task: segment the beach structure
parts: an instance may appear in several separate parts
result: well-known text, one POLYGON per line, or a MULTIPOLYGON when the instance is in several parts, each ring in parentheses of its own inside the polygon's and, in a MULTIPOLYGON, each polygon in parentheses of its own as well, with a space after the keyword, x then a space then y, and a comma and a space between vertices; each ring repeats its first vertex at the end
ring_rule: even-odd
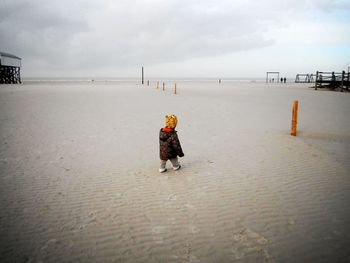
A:
POLYGON ((328 88, 332 90, 339 89, 342 91, 346 90, 349 91, 350 83, 350 73, 348 72, 343 71, 339 73, 340 72, 325 72, 317 71, 316 73, 315 86, 315 91, 319 88, 328 88))
POLYGON ((21 62, 21 58, 11 54, 3 52, 0 52, 0 84, 12 84, 21 83, 20 72, 21 62))
POLYGON ((266 72, 266 83, 268 83, 270 79, 270 83, 272 79, 272 83, 273 82, 275 81, 275 78, 269 79, 269 77, 270 75, 275 76, 276 76, 276 83, 277 82, 279 82, 279 73, 281 72, 274 72, 270 71, 272 72, 266 72))
POLYGON ((310 83, 315 81, 314 78, 314 74, 296 74, 295 83, 310 83))

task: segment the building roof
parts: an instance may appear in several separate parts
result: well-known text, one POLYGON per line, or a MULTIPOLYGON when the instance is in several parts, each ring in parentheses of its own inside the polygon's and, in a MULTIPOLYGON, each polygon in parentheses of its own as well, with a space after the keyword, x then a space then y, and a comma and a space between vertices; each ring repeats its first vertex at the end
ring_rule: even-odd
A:
POLYGON ((14 55, 8 53, 2 52, 0 50, 0 56, 4 56, 13 58, 18 59, 22 59, 14 55))

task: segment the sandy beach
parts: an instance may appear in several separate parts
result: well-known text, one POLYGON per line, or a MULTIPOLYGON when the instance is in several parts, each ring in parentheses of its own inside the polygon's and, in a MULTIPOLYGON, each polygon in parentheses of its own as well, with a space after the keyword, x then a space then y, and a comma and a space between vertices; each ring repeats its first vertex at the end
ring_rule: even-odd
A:
POLYGON ((166 82, 165 91, 156 88, 156 82, 152 80, 149 86, 130 81, 60 82, 26 82, 21 85, 0 85, 0 262, 267 262, 350 262, 350 162, 350 93, 335 92, 311 89, 309 84, 224 81, 220 84, 216 81, 177 82, 177 96, 172 93, 174 82, 166 82), (186 157, 179 159, 183 168, 175 172, 169 168, 165 174, 159 174, 159 130, 164 124, 164 116, 169 113, 177 114, 179 120, 177 131, 186 157), (298 137, 290 136, 292 105, 294 100, 299 100, 298 137))

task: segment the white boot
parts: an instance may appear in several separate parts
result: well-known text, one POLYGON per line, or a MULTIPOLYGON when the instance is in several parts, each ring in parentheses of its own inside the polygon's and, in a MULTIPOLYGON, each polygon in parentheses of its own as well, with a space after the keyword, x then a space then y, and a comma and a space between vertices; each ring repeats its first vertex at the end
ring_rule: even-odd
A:
POLYGON ((178 166, 173 167, 173 170, 176 171, 180 169, 181 167, 180 163, 178 166))

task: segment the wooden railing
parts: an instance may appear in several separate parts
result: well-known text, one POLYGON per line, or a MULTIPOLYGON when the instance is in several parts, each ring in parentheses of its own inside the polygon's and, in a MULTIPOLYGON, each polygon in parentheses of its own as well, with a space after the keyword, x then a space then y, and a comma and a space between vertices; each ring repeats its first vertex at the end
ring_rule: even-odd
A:
POLYGON ((350 77, 350 72, 346 73, 345 71, 340 72, 325 72, 317 71, 316 73, 315 86, 315 91, 319 88, 329 88, 333 90, 336 89, 340 89, 340 91, 344 91, 345 90, 349 91, 349 87, 350 81, 349 83, 350 77))

